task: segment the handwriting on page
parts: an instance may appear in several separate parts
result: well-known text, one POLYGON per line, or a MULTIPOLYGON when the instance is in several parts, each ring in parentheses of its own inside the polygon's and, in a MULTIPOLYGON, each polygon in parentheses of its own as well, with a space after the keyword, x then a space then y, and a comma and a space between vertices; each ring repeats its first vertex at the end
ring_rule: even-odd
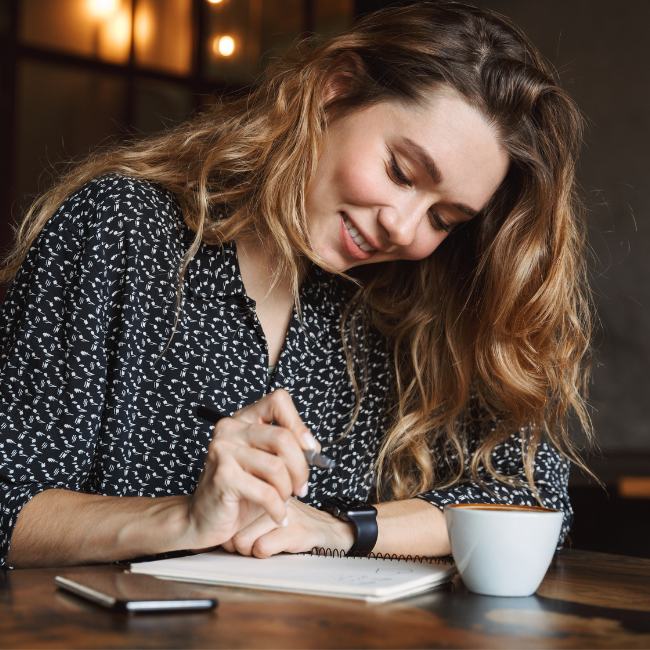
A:
POLYGON ((396 582, 396 578, 410 575, 414 572, 406 567, 398 569, 393 565, 388 573, 380 566, 370 573, 366 572, 362 573, 351 573, 339 574, 337 582, 340 584, 350 586, 377 586, 385 584, 391 584, 396 582))

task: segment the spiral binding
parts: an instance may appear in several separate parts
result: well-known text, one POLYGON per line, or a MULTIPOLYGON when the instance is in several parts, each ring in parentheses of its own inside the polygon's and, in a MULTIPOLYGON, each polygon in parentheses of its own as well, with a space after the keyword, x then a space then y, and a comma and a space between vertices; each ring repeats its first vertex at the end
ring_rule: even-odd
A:
POLYGON ((371 553, 366 556, 348 556, 344 550, 319 547, 315 547, 307 554, 322 557, 336 557, 348 559, 378 559, 401 562, 402 561, 409 561, 424 564, 453 564, 453 560, 451 556, 437 557, 432 557, 416 555, 410 555, 375 553, 371 553))

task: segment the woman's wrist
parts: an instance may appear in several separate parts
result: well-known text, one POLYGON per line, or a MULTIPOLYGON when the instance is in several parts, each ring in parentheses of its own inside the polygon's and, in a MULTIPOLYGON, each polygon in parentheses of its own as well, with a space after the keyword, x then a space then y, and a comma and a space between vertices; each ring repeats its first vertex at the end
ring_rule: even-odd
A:
POLYGON ((441 510, 436 506, 420 498, 414 498, 405 500, 386 502, 375 504, 378 511, 378 537, 374 552, 385 554, 436 556, 447 555, 451 552, 445 519, 441 510))
POLYGON ((352 548, 355 540, 354 527, 352 523, 338 519, 331 515, 329 515, 331 518, 330 526, 331 534, 331 539, 327 545, 328 548, 337 549, 346 553, 352 548))
POLYGON ((193 547, 192 533, 189 524, 189 502, 191 497, 187 495, 152 498, 150 505, 141 516, 135 517, 118 532, 118 548, 122 548, 131 556, 154 554, 189 549, 193 547))

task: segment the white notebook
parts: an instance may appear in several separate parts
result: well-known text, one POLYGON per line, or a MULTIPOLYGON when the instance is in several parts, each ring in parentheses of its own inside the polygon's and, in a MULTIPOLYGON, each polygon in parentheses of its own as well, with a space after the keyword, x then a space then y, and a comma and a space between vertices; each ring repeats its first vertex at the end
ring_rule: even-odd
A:
POLYGON ((175 558, 131 564, 131 572, 150 574, 160 578, 189 582, 311 594, 365 600, 369 602, 384 602, 428 591, 450 580, 455 572, 452 562, 435 558, 419 559, 398 558, 400 559, 337 557, 312 554, 284 554, 265 559, 235 555, 218 550, 212 552, 175 558))

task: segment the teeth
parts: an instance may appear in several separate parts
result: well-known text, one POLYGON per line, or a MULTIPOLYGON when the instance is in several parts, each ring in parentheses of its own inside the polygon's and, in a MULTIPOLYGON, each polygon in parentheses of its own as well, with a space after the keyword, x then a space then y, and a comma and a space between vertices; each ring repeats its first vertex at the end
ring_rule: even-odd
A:
POLYGON ((343 217, 345 225, 353 240, 364 252, 370 252, 374 250, 366 241, 356 228, 352 224, 345 215, 343 217))

